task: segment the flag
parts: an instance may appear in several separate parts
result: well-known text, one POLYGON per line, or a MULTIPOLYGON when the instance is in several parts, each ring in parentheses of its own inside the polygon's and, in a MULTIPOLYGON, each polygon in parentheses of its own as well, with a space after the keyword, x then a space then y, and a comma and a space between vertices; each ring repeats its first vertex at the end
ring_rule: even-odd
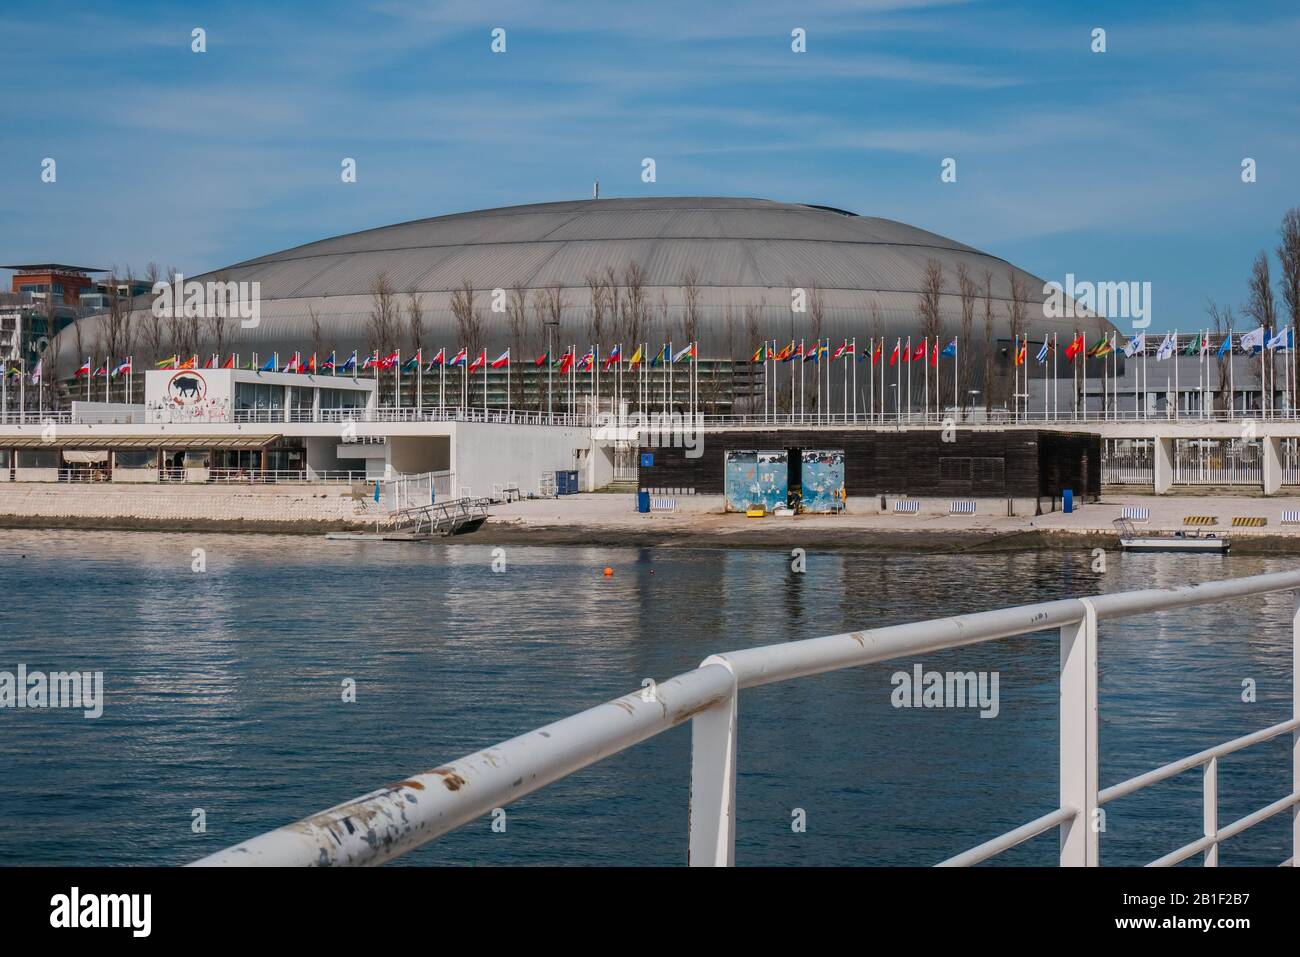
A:
POLYGON ((190 358, 179 364, 176 368, 184 370, 191 370, 197 368, 197 356, 191 356, 190 358))
MULTIPOLYGON (((535 359, 535 367, 542 367, 550 360, 549 352, 544 352, 535 359)), ((436 357, 435 362, 436 364, 436 357)))
POLYGON ((930 361, 931 367, 937 368, 939 356, 939 351, 938 344, 936 339, 934 346, 930 351, 930 361))
POLYGON ((559 364, 559 370, 562 374, 570 371, 574 363, 574 353, 572 347, 560 357, 559 364))
POLYGON ((207 362, 205 363, 204 368, 214 369, 219 367, 220 359, 218 354, 212 354, 207 362))
POLYGON ((577 362, 577 371, 594 371, 594 367, 595 355, 594 348, 590 348, 577 362))
POLYGON ((275 357, 273 356, 266 361, 259 371, 276 371, 275 362, 275 357))
POLYGON ((42 378, 43 359, 38 360, 37 364, 31 375, 30 380, 31 384, 36 385, 40 383, 42 378))
POLYGON ((221 368, 230 369, 236 368, 236 358, 234 353, 231 353, 229 357, 221 368))
POLYGON ((1043 344, 1036 354, 1036 360, 1040 365, 1045 363, 1050 353, 1049 339, 1045 336, 1043 344))
POLYGON ((619 362, 621 358, 621 345, 616 345, 605 358, 603 367, 607 370, 615 363, 619 362))
POLYGON ((643 359, 641 347, 638 346, 631 358, 629 363, 631 368, 638 368, 643 359))
POLYGON ((510 351, 508 349, 496 359, 491 362, 491 368, 497 369, 509 366, 510 362, 510 351))
POLYGON ((651 360, 651 367, 667 364, 669 360, 669 353, 668 346, 664 345, 660 353, 659 353, 651 360))
POLYGON ((751 363, 758 363, 764 360, 765 346, 760 346, 754 353, 751 359, 751 363))
POLYGON ((1075 356, 1084 350, 1085 344, 1084 336, 1081 333, 1076 335, 1067 347, 1065 351, 1066 359, 1072 362, 1075 356))
POLYGON ((91 359, 87 358, 83 364, 78 368, 74 374, 74 378, 78 378, 84 375, 89 375, 91 371, 91 359))
POLYGON ((958 351, 958 341, 955 336, 954 339, 943 349, 941 353, 943 357, 951 358, 956 356, 958 351))
POLYGON ((1167 333, 1160 345, 1155 356, 1156 360, 1161 361, 1168 359, 1174 354, 1176 344, 1172 333, 1167 333))
POLYGON ((158 368, 175 367, 178 362, 178 356, 174 355, 173 356, 160 360, 155 363, 155 367, 158 368))
POLYGON ((1143 333, 1134 337, 1128 342, 1124 348, 1124 353, 1127 358, 1130 358, 1145 351, 1145 334, 1143 333))
POLYGON ((1216 357, 1221 358, 1225 355, 1231 355, 1232 351, 1232 335, 1230 332, 1224 339, 1219 348, 1216 357))
POLYGON ((1284 349, 1288 348, 1289 329, 1278 332, 1269 338, 1265 347, 1270 350, 1284 349))
POLYGON ((1017 347, 1013 359, 1014 365, 1019 366, 1025 363, 1027 351, 1027 340, 1021 339, 1017 347))
POLYGON ((1200 350, 1201 342, 1201 338, 1199 335, 1187 344, 1182 351, 1182 355, 1191 356, 1198 355, 1200 350))
POLYGON ((928 340, 923 338, 920 344, 916 346, 911 356, 909 357, 909 361, 915 361, 926 358, 927 352, 927 348, 928 340))
POLYGON ((131 359, 127 358, 112 370, 111 376, 115 377, 123 373, 128 373, 132 371, 132 364, 131 359))
MULTIPOLYGON (((883 340, 877 344, 874 352, 872 355, 872 364, 874 365, 883 357, 883 340)), ((891 364, 893 363, 893 359, 891 356, 891 364)))
MULTIPOLYGON (((807 350, 803 357, 802 361, 806 362, 811 361, 818 361, 820 350, 815 344, 811 349, 807 350)), ((799 348, 803 348, 802 343, 799 348)))
POLYGON ((296 373, 302 371, 302 365, 299 352, 295 352, 290 360, 286 365, 282 371, 289 373, 296 373))
POLYGON ((419 370, 422 365, 422 356, 418 350, 416 355, 412 356, 402 367, 402 371, 409 372, 419 370))
POLYGON ((487 358, 486 349, 484 348, 469 367, 468 371, 473 372, 479 368, 487 365, 487 358))
POLYGON ((891 367, 896 365, 899 359, 901 343, 897 341, 894 349, 893 349, 890 357, 889 364, 891 367))
MULTIPOLYGON (((795 349, 795 343, 792 341, 789 345, 778 352, 775 357, 777 361, 787 362, 794 358, 796 354, 795 349)), ((802 355, 802 342, 799 345, 799 354, 802 355)))
POLYGON ((340 371, 347 372, 353 371, 356 369, 358 358, 357 350, 354 350, 351 355, 340 368, 340 371))
POLYGON ((399 359, 399 352, 395 351, 381 358, 377 363, 381 369, 387 370, 396 365, 399 359))
POLYGON ((93 372, 93 377, 106 377, 109 371, 106 364, 96 369, 94 373, 93 372))
POLYGON ((843 357, 849 349, 849 345, 847 339, 842 342, 841 346, 837 347, 832 356, 832 360, 837 360, 843 357))
POLYGON ((1108 355, 1113 351, 1110 338, 1104 335, 1093 347, 1087 355, 1094 357, 1102 357, 1108 355))
POLYGON ((1253 354, 1253 352, 1263 348, 1265 333, 1265 329, 1261 326, 1254 330, 1241 336, 1239 341, 1241 349, 1247 353, 1253 354))

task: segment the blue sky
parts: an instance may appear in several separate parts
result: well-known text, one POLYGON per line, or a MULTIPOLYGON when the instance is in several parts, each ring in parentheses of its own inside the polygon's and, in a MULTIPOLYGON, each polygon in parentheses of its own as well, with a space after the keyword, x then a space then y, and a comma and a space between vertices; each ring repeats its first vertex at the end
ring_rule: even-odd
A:
POLYGON ((598 175, 604 195, 740 195, 829 205, 910 222, 1004 257, 1045 278, 1153 282, 1153 329, 1200 326, 1207 296, 1238 305, 1255 253, 1275 246, 1282 212, 1300 203, 1300 7, 1293 3, 915 1, 911 0, 593 3, 355 0, 349 3, 7 3, 0 13, 0 184, 0 262, 51 260, 142 269, 151 260, 192 274, 329 235, 466 209, 587 197, 598 175), (357 159, 358 183, 340 183, 340 159, 357 159), (939 181, 942 158, 958 159, 957 183, 939 181), (1258 161, 1258 183, 1241 183, 1242 157, 1258 161), (1092 28, 1107 29, 1107 53, 1089 51, 1092 28), (190 52, 192 28, 207 30, 208 53, 190 52), (506 29, 507 53, 489 52, 492 28, 506 29), (640 182, 641 159, 656 158, 657 183, 640 182), (790 31, 806 29, 808 53, 791 53, 790 31), (56 184, 39 179, 44 157, 58 160, 56 184))

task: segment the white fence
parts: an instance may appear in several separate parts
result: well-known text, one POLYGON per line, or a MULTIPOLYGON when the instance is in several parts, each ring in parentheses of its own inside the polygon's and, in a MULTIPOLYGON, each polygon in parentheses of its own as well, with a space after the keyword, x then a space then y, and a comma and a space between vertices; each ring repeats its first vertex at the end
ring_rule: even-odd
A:
MULTIPOLYGON (((198 865, 360 865, 386 862, 553 782, 687 721, 691 723, 692 751, 688 857, 692 866, 734 864, 737 757, 737 703, 742 689, 910 656, 1050 630, 1059 632, 1060 662, 1059 803, 1053 810, 941 863, 950 866, 973 865, 1048 831, 1058 831, 1060 864, 1092 867, 1100 864, 1100 832, 1094 825, 1099 806, 1188 770, 1203 770, 1203 836, 1152 863, 1169 866, 1203 853, 1206 866, 1217 866, 1219 844, 1266 819, 1300 805, 1300 610, 1293 614, 1293 706, 1291 719, 1199 752, 1102 790, 1099 784, 1097 663, 1099 622, 1300 588, 1300 571, 1211 582, 1172 590, 1148 590, 1063 600, 752 648, 709 657, 696 669, 393 784, 203 858, 198 865), (1218 762, 1239 749, 1291 733, 1291 792, 1224 826, 1218 818, 1218 762)), ((1300 856, 1300 814, 1293 813, 1289 847, 1278 849, 1279 861, 1300 856)))
POLYGON ((1245 441, 1234 439, 1176 439, 1174 443, 1174 468, 1173 481, 1174 485, 1262 486, 1261 449, 1258 441, 1245 441))

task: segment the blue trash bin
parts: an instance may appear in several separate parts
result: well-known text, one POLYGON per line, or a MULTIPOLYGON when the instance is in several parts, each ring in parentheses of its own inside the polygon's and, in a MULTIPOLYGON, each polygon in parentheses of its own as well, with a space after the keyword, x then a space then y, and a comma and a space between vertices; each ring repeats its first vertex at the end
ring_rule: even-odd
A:
POLYGON ((1062 494, 1063 510, 1066 513, 1073 513, 1073 493, 1071 489, 1065 489, 1062 494))
POLYGON ((637 511, 641 513, 648 513, 650 510, 650 496, 648 491, 642 490, 637 491, 637 511))

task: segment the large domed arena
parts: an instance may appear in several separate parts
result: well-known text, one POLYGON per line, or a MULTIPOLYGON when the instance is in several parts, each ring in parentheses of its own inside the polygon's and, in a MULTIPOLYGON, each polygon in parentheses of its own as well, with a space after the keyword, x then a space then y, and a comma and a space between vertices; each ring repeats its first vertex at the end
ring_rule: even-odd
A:
MULTIPOLYGON (((1045 320, 1043 280, 975 248, 907 224, 826 207, 741 198, 628 198, 545 203, 445 215, 333 237, 260 257, 186 279, 260 284, 260 320, 255 328, 205 319, 171 323, 162 338, 161 354, 198 355, 203 363, 214 353, 280 357, 401 351, 404 356, 485 349, 493 357, 509 348, 516 368, 546 351, 596 346, 602 356, 620 344, 625 358, 640 344, 650 353, 696 341, 701 363, 747 363, 761 343, 856 341, 859 355, 870 341, 962 337, 965 356, 1005 353, 1016 330, 1040 342, 1045 333, 1094 335, 1112 327, 1102 318, 1045 320)), ((149 302, 137 299, 132 319, 134 353, 144 362, 142 331, 150 320, 149 302)), ((81 332, 83 342, 96 343, 102 318, 89 318, 81 332)), ((82 361, 70 343, 63 342, 60 367, 82 361)))

